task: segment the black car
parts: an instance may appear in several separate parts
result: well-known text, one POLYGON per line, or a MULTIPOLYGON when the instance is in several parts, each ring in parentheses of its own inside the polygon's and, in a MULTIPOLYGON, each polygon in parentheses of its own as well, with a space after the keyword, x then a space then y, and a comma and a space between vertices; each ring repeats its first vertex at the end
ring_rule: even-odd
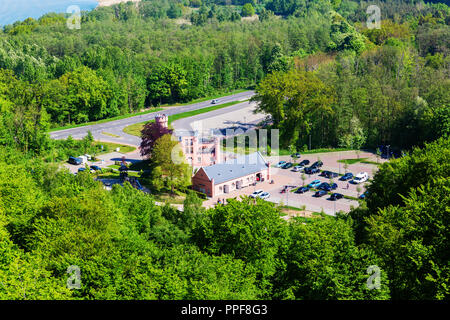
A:
POLYGON ((310 166, 312 167, 309 167, 305 168, 304 172, 307 174, 314 174, 320 172, 320 170, 316 167, 310 166))
POLYGON ((338 188, 336 187, 338 187, 336 183, 334 183, 332 184, 327 186, 323 188, 323 190, 328 191, 334 190, 338 188))
POLYGON ((309 165, 310 161, 308 160, 304 160, 299 163, 300 166, 304 166, 309 165))
POLYGON ((338 180, 345 181, 349 180, 353 178, 353 174, 349 172, 345 174, 338 180))
POLYGON ((321 172, 320 175, 321 176, 325 176, 329 173, 331 172, 329 171, 325 170, 321 172))
POLYGON ((299 188, 294 192, 297 193, 301 194, 306 192, 310 190, 309 187, 301 187, 299 188))
POLYGON ((291 162, 288 162, 281 167, 283 169, 288 169, 294 166, 293 165, 291 162))
POLYGON ((332 201, 337 201, 335 200, 342 199, 344 197, 343 194, 337 193, 333 193, 330 197, 329 199, 332 201))
POLYGON ((325 176, 323 177, 330 178, 337 177, 338 175, 337 173, 325 170, 321 172, 320 176, 325 176))
POLYGON ((327 194, 327 192, 323 190, 321 190, 317 191, 314 195, 314 197, 321 197, 327 194))
POLYGON ((318 189, 326 191, 330 191, 335 189, 337 188, 337 184, 335 183, 334 183, 330 185, 329 183, 325 182, 321 183, 317 188, 318 189))
POLYGON ((311 167, 314 167, 319 168, 323 166, 323 162, 321 161, 315 161, 317 162, 313 163, 311 167))
POLYGON ((78 165, 82 164, 82 160, 79 158, 73 157, 69 157, 68 163, 69 161, 69 163, 74 165, 78 165))
POLYGON ((322 182, 318 187, 317 185, 317 189, 322 190, 326 190, 324 189, 330 186, 329 183, 325 182, 322 182))
POLYGON ((102 170, 99 166, 93 165, 91 165, 90 168, 91 169, 95 171, 102 171, 102 170))
POLYGON ((334 178, 339 176, 338 173, 334 172, 327 171, 326 174, 322 175, 325 177, 329 179, 334 178))

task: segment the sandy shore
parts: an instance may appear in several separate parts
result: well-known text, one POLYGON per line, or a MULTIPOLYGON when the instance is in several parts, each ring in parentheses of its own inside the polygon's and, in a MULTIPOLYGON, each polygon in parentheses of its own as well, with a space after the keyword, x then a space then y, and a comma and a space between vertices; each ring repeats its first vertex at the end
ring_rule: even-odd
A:
POLYGON ((109 6, 123 2, 125 2, 125 3, 129 1, 135 2, 139 2, 141 0, 97 0, 99 4, 99 7, 105 6, 109 6))

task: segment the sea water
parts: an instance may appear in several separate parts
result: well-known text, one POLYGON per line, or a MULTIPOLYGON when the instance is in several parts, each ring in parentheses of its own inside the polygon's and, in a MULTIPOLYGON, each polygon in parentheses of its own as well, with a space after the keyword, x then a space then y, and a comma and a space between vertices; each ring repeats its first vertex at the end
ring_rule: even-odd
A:
POLYGON ((22 21, 30 17, 36 19, 47 13, 53 12, 58 13, 65 13, 70 6, 75 5, 79 6, 81 11, 94 9, 98 4, 98 2, 94 0, 0 0, 0 26, 11 24, 17 21, 22 21))

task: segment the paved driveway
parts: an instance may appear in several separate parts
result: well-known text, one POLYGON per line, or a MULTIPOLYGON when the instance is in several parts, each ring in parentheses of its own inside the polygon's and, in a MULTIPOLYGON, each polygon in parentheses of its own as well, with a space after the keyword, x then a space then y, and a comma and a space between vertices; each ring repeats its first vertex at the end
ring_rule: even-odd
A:
POLYGON ((256 114, 253 112, 256 106, 256 103, 247 101, 232 106, 202 114, 178 120, 173 122, 172 125, 176 130, 192 130, 196 129, 205 131, 214 130, 214 134, 222 135, 226 135, 226 129, 242 130, 242 132, 253 129, 260 122, 265 119, 266 115, 259 113, 256 114))

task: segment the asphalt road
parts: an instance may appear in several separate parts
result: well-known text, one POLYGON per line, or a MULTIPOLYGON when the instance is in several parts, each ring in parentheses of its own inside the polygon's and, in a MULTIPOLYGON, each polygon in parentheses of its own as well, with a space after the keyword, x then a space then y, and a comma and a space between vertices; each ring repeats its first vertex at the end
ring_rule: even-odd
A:
MULTIPOLYGON (((75 139, 81 139, 87 135, 88 131, 91 131, 95 140, 111 142, 136 146, 140 146, 141 139, 138 137, 124 133, 123 129, 130 125, 147 121, 154 119, 157 114, 165 113, 167 115, 171 115, 196 110, 212 106, 211 100, 206 101, 183 106, 169 107, 162 111, 131 117, 124 119, 116 120, 104 123, 56 131, 50 133, 50 137, 54 139, 65 139, 71 136, 75 139), (105 132, 119 136, 119 138, 103 134, 102 132, 105 132)), ((250 98, 254 95, 254 91, 247 91, 219 98, 219 102, 217 105, 223 104, 234 101, 246 100, 250 98)), ((226 113, 227 108, 216 110, 220 115, 220 112, 226 113)))
POLYGON ((241 133, 255 128, 257 124, 264 120, 266 116, 260 113, 254 114, 253 112, 256 106, 255 102, 246 101, 232 106, 185 118, 172 122, 172 125, 175 130, 197 130, 205 132, 212 130, 214 135, 219 136, 225 136, 227 133, 227 129, 234 129, 233 133, 241 133))

